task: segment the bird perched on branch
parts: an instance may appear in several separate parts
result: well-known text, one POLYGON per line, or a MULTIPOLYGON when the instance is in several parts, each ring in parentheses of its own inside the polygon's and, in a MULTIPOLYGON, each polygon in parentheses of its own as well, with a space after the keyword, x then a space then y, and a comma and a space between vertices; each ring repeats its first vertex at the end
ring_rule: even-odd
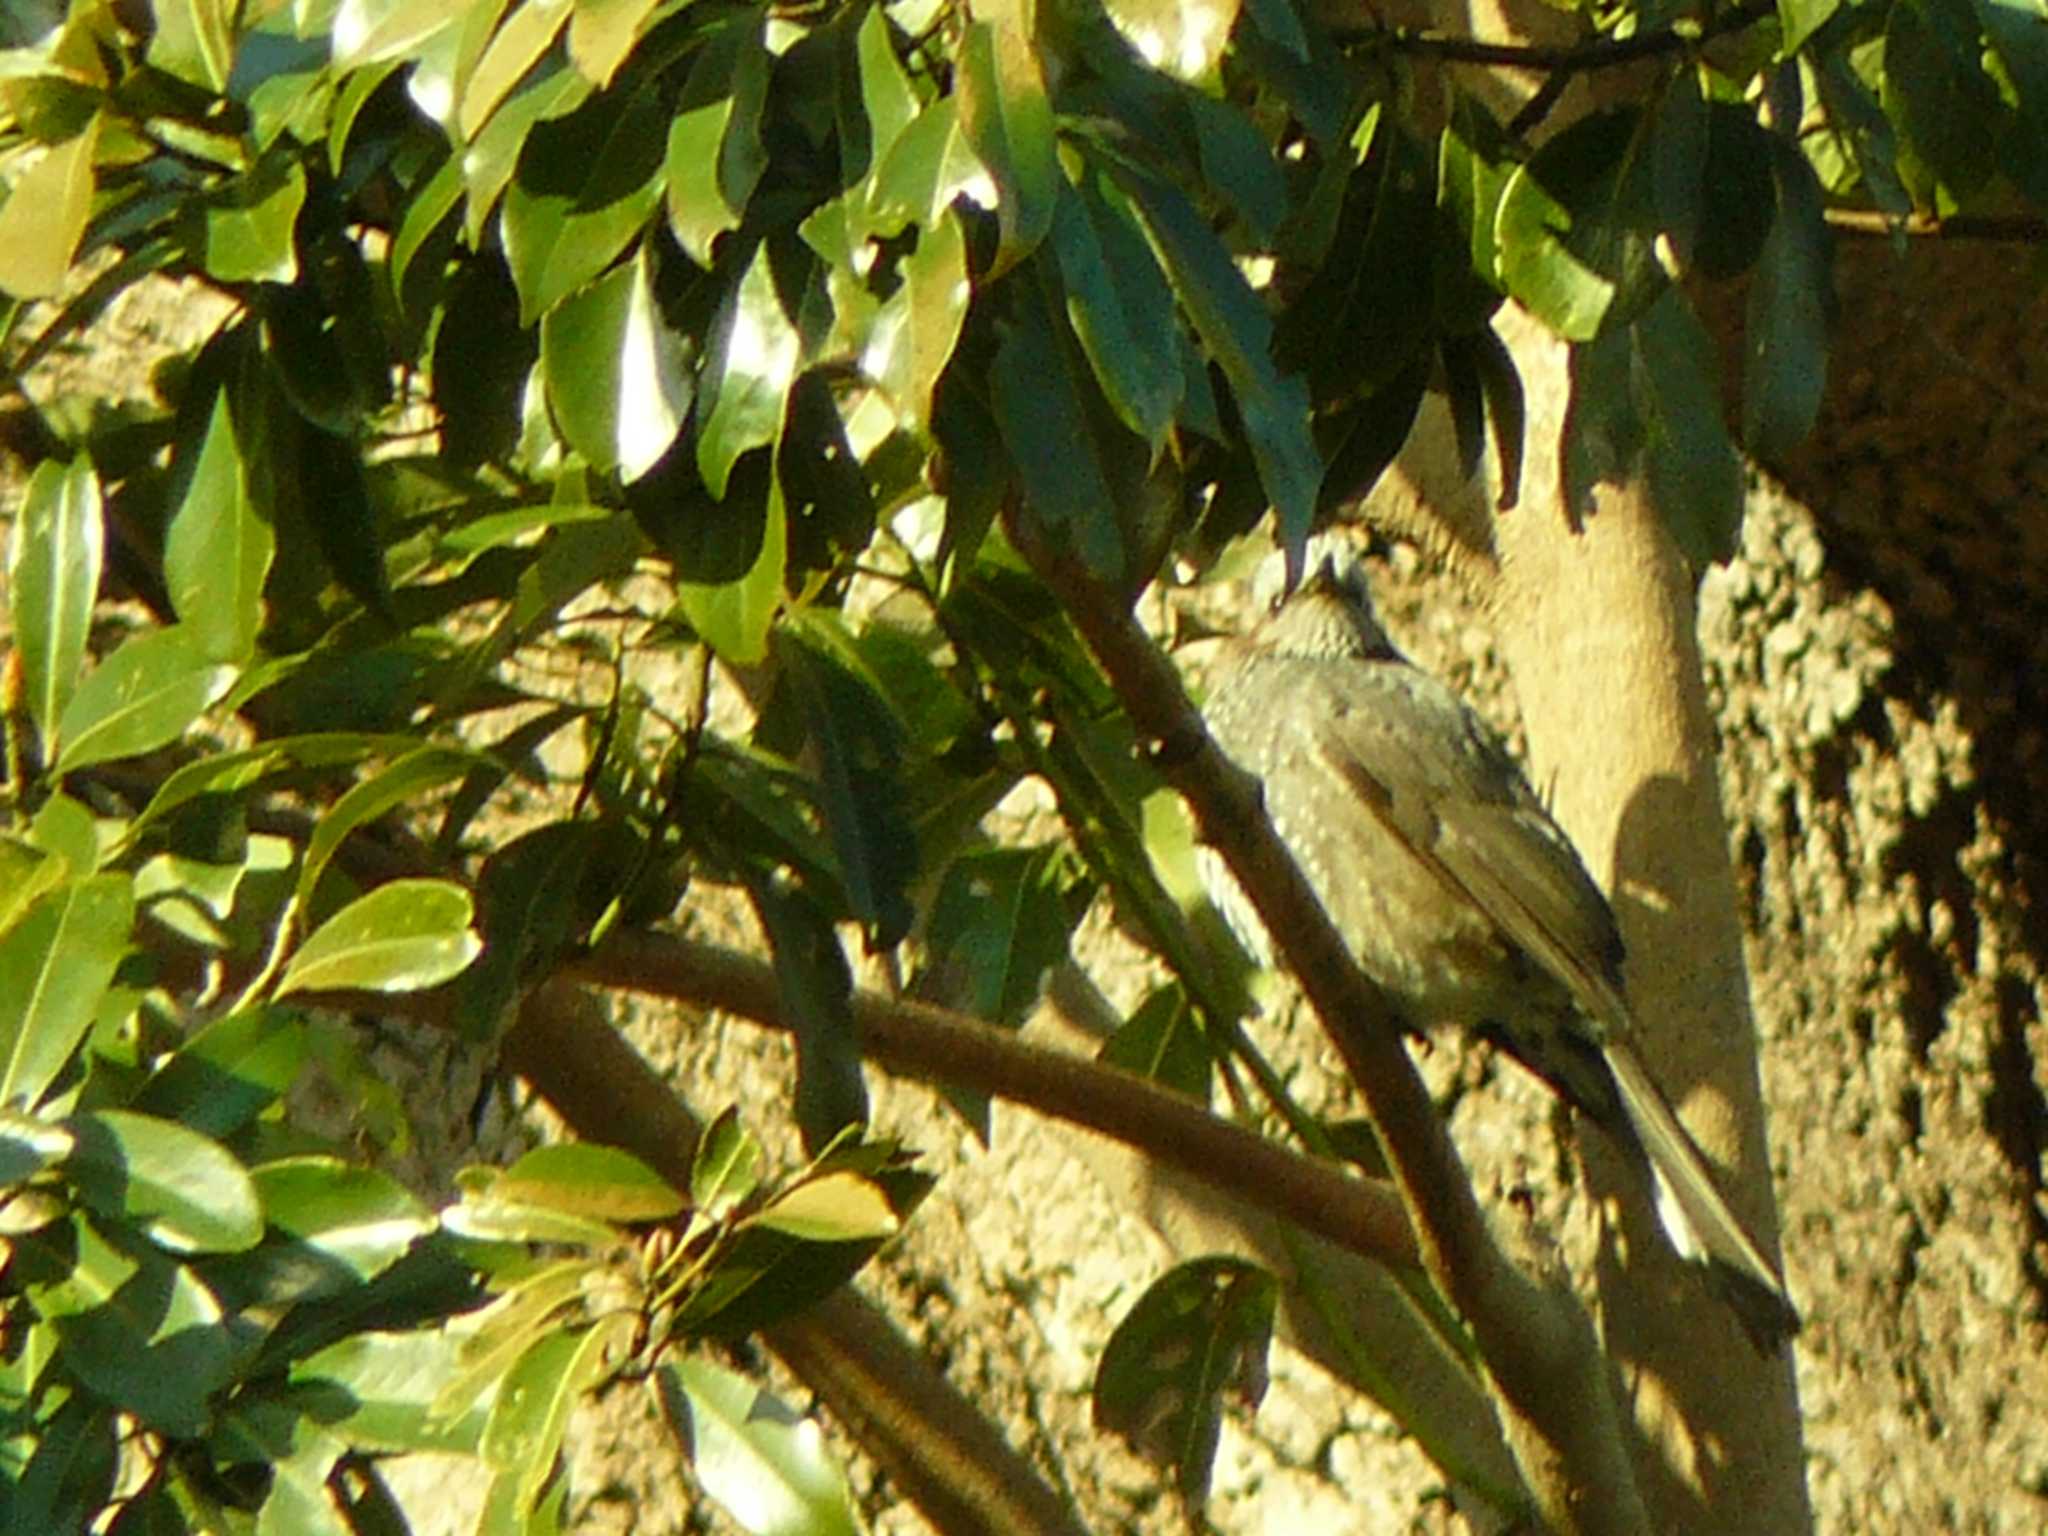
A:
MULTIPOLYGON (((1456 1023, 1479 1028, 1605 1130, 1651 1182, 1660 1223, 1680 1256, 1700 1266, 1761 1350, 1772 1352, 1800 1326, 1780 1276, 1720 1195, 1704 1158, 1630 1044, 1635 1033, 1621 978, 1622 942, 1609 904, 1497 736, 1437 680, 1407 662, 1378 625, 1357 559, 1325 554, 1300 586, 1231 649, 1204 711, 1219 747, 1262 782, 1267 812, 1350 951, 1414 1028, 1456 1023)), ((1256 957, 1273 964, 1269 935, 1218 855, 1202 850, 1209 894, 1256 957)))

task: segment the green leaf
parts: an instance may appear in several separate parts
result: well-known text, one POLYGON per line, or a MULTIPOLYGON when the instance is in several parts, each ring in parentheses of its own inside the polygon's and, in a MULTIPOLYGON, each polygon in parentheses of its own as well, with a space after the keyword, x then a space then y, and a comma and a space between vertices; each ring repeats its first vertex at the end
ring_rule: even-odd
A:
POLYGON ((236 6, 232 0, 152 0, 156 27, 146 54, 149 63, 165 73, 217 95, 225 93, 235 61, 236 6))
POLYGON ((784 597, 783 581, 788 549, 787 515, 779 477, 768 475, 761 544, 748 570, 733 580, 711 583, 682 580, 675 585, 678 604, 694 629, 726 663, 745 666, 759 664, 767 655, 767 636, 784 597))
POLYGON ((208 1397, 231 1379, 244 1353, 216 1298, 192 1271, 149 1244, 112 1241, 81 1213, 59 1232, 69 1240, 64 1253, 42 1232, 16 1245, 64 1266, 61 1279, 27 1288, 35 1312, 53 1321, 66 1368, 91 1390, 167 1435, 189 1440, 204 1432, 209 1415, 208 1397))
POLYGON ((494 112, 482 132, 458 158, 465 178, 466 198, 463 237, 474 250, 482 248, 485 223, 513 175, 527 137, 536 125, 573 112, 592 94, 588 81, 576 71, 543 59, 532 79, 494 112))
POLYGON ((995 358, 991 381, 991 401, 1003 442, 1021 478, 1030 507, 1047 527, 1062 532, 1096 576, 1112 580, 1124 574, 1125 552, 1100 443, 1089 420, 1080 380, 1066 344, 1034 286, 1026 288, 995 358))
POLYGON ((670 125, 666 158, 667 204, 670 228, 688 256, 701 267, 712 267, 715 237, 738 227, 768 161, 761 135, 761 121, 772 62, 765 47, 760 15, 743 15, 714 30, 688 77, 670 125))
POLYGON ((1567 340, 1585 341, 1635 317, 1669 284, 1653 247, 1658 228, 1651 144, 1654 119, 1631 108, 1590 114, 1551 139, 1510 178, 1502 197, 1496 225, 1502 277, 1508 291, 1567 340))
POLYGON ((535 1207, 552 1207, 620 1224, 666 1220, 684 1210, 686 1201, 670 1184, 639 1159, 621 1149, 588 1142, 572 1142, 541 1147, 522 1156, 491 1185, 494 1196, 535 1207))
POLYGON ((0 1108, 0 1186, 11 1193, 37 1175, 63 1162, 75 1147, 75 1138, 61 1126, 32 1115, 0 1108))
POLYGON ((291 285, 300 275, 293 234, 309 188, 300 162, 271 156, 248 174, 232 183, 205 213, 205 268, 208 275, 221 283, 272 282, 291 285))
POLYGON ((608 86, 656 9, 660 0, 577 0, 569 26, 568 49, 571 61, 582 75, 600 90, 608 86))
POLYGON ((403 1257, 417 1241, 435 1230, 436 1220, 409 1191, 386 1174, 330 1156, 305 1155, 264 1163, 250 1172, 267 1223, 322 1260, 342 1267, 358 1282, 368 1282, 403 1257))
POLYGON ((853 1536, 859 1530, 843 1473, 827 1452, 825 1438, 811 1425, 766 1391, 729 1371, 697 1358, 660 1366, 657 1376, 663 1407, 704 1491, 753 1536, 853 1536))
POLYGON ((1743 470, 1722 418, 1712 343, 1680 293, 1673 289, 1632 327, 1633 350, 1632 387, 1644 423, 1646 468, 1652 496, 1680 545, 1697 569, 1729 557, 1736 550, 1744 499, 1743 470))
POLYGON ((885 1192, 875 1182, 851 1171, 839 1170, 806 1180, 773 1199, 748 1223, 810 1242, 867 1242, 893 1236, 902 1226, 885 1192))
POLYGON ((1000 243, 985 281, 995 279, 1028 256, 1050 231, 1060 185, 1053 112, 1029 27, 1029 7, 1020 0, 992 0, 967 24, 956 58, 960 123, 972 148, 996 184, 1000 243))
POLYGON ((941 999, 973 1016, 1014 1028, 1020 1026, 1039 1000, 1046 971, 1067 958, 1069 941, 1080 915, 1069 898, 1073 883, 1071 866, 1059 847, 971 850, 948 865, 932 904, 926 932, 926 962, 917 982, 918 996, 941 999))
POLYGON ((1265 493, 1278 513, 1282 544, 1294 548, 1307 540, 1324 468, 1309 429, 1310 403, 1307 387, 1298 376, 1281 374, 1271 357, 1272 325, 1266 309, 1217 237, 1178 191, 1154 180, 1132 177, 1121 182, 1183 307, 1211 358, 1220 365, 1236 399, 1265 493))
POLYGON ((309 839, 296 886, 296 900, 302 908, 311 900, 329 863, 350 833, 402 806, 415 805, 430 791, 467 774, 487 761, 463 749, 427 743, 406 754, 381 772, 355 784, 323 814, 309 839))
POLYGON ((76 1140, 68 1165, 82 1197, 103 1215, 127 1218, 159 1244, 180 1252, 237 1252, 252 1247, 262 1237, 263 1219, 255 1188, 240 1162, 213 1140, 179 1124, 130 1111, 109 1110, 75 1116, 64 1123, 76 1140))
POLYGON ((920 113, 919 98, 895 53, 892 30, 885 8, 877 6, 870 9, 862 21, 856 37, 856 52, 862 105, 867 121, 870 170, 881 165, 904 132, 920 113))
POLYGON ((871 175, 867 222, 871 233, 892 237, 911 223, 927 229, 936 227, 955 199, 964 195, 983 207, 993 207, 1000 195, 968 141, 955 98, 948 96, 929 103, 899 137, 871 175))
POLYGON ((490 853, 477 880, 485 940, 484 953, 465 981, 456 1013, 458 1026, 467 1039, 486 1040, 495 1036, 526 983, 547 972, 562 949, 576 937, 585 918, 580 901, 586 873, 602 845, 599 825, 586 821, 561 821, 535 828, 490 853))
POLYGON ((222 664, 248 661, 264 620, 263 587, 274 553, 276 539, 249 497, 225 389, 217 398, 181 501, 165 536, 164 575, 182 629, 203 657, 222 664))
POLYGON ((1051 236, 1064 284, 1068 317, 1106 399, 1122 421, 1157 453, 1175 419, 1185 389, 1172 296, 1141 233, 1093 191, 1063 184, 1051 236))
POLYGON ((1782 31, 1781 52, 1788 58, 1800 49, 1833 17, 1842 0, 1776 0, 1782 31))
POLYGON ((341 0, 331 23, 334 72, 344 74, 371 64, 417 57, 423 45, 448 24, 472 8, 471 0, 341 0))
POLYGON ((455 1335, 438 1331, 367 1332, 351 1335, 292 1365, 291 1380, 309 1414, 354 1448, 373 1453, 420 1452, 476 1453, 492 1396, 474 1394, 458 1416, 436 1415, 431 1409, 441 1389, 460 1372, 462 1343, 455 1335))
POLYGON ((1238 0, 1106 0, 1104 9, 1119 32, 1148 65, 1178 79, 1195 83, 1213 77, 1238 15, 1238 0))
POLYGON ((327 732, 273 739, 256 747, 213 754, 178 768, 165 778, 131 830, 129 839, 205 795, 241 795, 277 775, 296 769, 319 771, 349 767, 375 754, 399 755, 419 746, 416 737, 346 732, 327 732))
POLYGON ((900 263, 900 285, 877 309, 861 359, 863 369, 896 406, 899 428, 920 438, 929 432, 932 397, 941 374, 952 356, 972 298, 964 233, 958 219, 947 214, 920 230, 917 248, 900 263))
POLYGON ((305 1027, 298 1015, 286 1009, 252 1008, 212 1021, 189 1039, 159 1065, 132 1102, 137 1111, 180 1123, 203 1135, 219 1138, 233 1135, 281 1097, 297 1080, 308 1057, 305 1027))
POLYGON ((238 669, 211 660, 184 626, 134 634, 84 680, 65 709, 57 733, 62 742, 55 767, 61 773, 149 752, 179 739, 192 724, 233 685, 238 669))
POLYGON ((1831 248, 1825 223, 1821 189, 1807 159, 1789 146, 1774 140, 1773 171, 1777 211, 1749 292, 1744 338, 1743 441, 1751 452, 1768 461, 1780 458, 1802 442, 1816 422, 1826 386, 1828 303, 1832 290, 1831 248))
POLYGON ((9 565, 12 635, 23 670, 29 713, 40 733, 46 758, 59 747, 57 727, 73 694, 85 652, 103 562, 104 534, 99 486, 91 461, 82 455, 67 465, 45 459, 31 476, 15 524, 9 565))
POLYGON ((571 0, 520 0, 504 17, 467 74, 456 124, 460 140, 473 140, 490 115, 542 57, 547 54, 568 18, 571 0))
POLYGON ((1980 31, 1964 0, 1899 0, 1887 12, 1880 97, 1885 115, 1900 126, 1925 175, 1931 172, 1942 196, 1941 211, 1948 211, 1983 187, 1993 173, 1996 149, 1992 128, 2002 115, 1996 89, 1980 65, 1980 31))
POLYGON ((906 888, 918 869, 916 845, 899 776, 906 734, 847 636, 826 614, 813 610, 792 614, 780 633, 786 643, 778 651, 785 675, 800 700, 821 790, 821 808, 839 858, 844 887, 854 914, 870 931, 873 945, 891 948, 907 934, 913 915, 906 888))
POLYGON ((2009 177, 2037 202, 2048 202, 2048 14, 2038 0, 1973 0, 1974 11, 1990 50, 2010 80, 2016 100, 2018 122, 2004 140, 2002 163, 2009 177))
POLYGON ((1187 1508, 1199 1509, 1205 1504, 1221 1425, 1222 1399, 1231 1394, 1256 1407, 1266 1387, 1266 1359, 1278 1295, 1277 1281, 1263 1269, 1235 1258, 1213 1257, 1181 1264, 1155 1282, 1116 1328, 1099 1362, 1094 1389, 1095 1424, 1127 1437, 1143 1454, 1172 1466, 1187 1508))
POLYGON ((690 1200, 700 1217, 718 1221, 752 1194, 760 1179, 763 1154, 759 1142, 742 1126, 735 1108, 729 1106, 716 1116, 700 1139, 693 1160, 690 1182, 690 1200))
POLYGON ((616 1312, 594 1326, 573 1332, 556 1332, 535 1342, 504 1375, 484 1432, 481 1451, 486 1462, 517 1475, 516 1509, 522 1519, 539 1501, 553 1470, 570 1411, 584 1392, 604 1378, 613 1363, 608 1354, 624 1354, 635 1319, 616 1312))
POLYGON ((746 451, 774 442, 780 425, 786 396, 801 354, 801 338, 784 310, 776 288, 766 243, 758 246, 745 273, 720 309, 709 346, 703 388, 713 404, 697 435, 696 458, 705 485, 715 499, 723 500, 735 461, 746 451))
POLYGON ((112 1409, 89 1394, 77 1394, 35 1428, 34 1449, 17 1483, 11 1478, 4 1510, 9 1532, 83 1532, 93 1529, 112 1493, 119 1460, 120 1438, 112 1409))
POLYGON ((600 1252, 617 1246, 626 1236, 622 1229, 602 1219, 546 1205, 533 1205, 499 1195, 496 1189, 499 1170, 481 1169, 476 1187, 465 1190, 463 1199, 441 1211, 441 1224, 448 1231, 462 1237, 500 1243, 546 1243, 575 1246, 600 1252))
POLYGON ((868 1107, 857 1033, 851 1007, 852 975, 831 917, 813 896, 790 879, 755 874, 747 887, 770 946, 780 997, 795 1038, 797 1057, 795 1112, 806 1146, 815 1152, 827 1146, 847 1125, 866 1122, 868 1107))
POLYGON ((296 991, 343 991, 404 992, 432 988, 460 973, 477 956, 482 944, 470 927, 472 906, 469 894, 450 882, 430 879, 405 879, 388 882, 341 910, 307 939, 294 955, 279 982, 276 996, 296 991))
POLYGON ((554 418, 568 443, 600 470, 616 469, 629 484, 647 473, 669 449, 689 412, 692 397, 682 338, 670 328, 655 299, 650 256, 645 247, 635 259, 550 311, 541 322, 541 365, 554 418))
POLYGON ((36 899, 20 922, 0 940, 0 1052, 6 1067, 0 1079, 0 1104, 32 1108, 65 1068, 94 1021, 102 998, 129 944, 134 911, 131 888, 126 876, 111 874, 75 881, 36 899))
POLYGON ((520 324, 526 328, 610 265, 640 233, 660 200, 662 189, 662 105, 651 86, 638 91, 622 105, 600 96, 571 116, 537 126, 527 140, 504 200, 501 223, 506 259, 521 299, 520 324))
POLYGON ((21 299, 51 298, 62 289, 91 215, 94 186, 93 161, 100 121, 97 115, 88 121, 83 131, 47 149, 15 181, 5 203, 0 205, 0 289, 21 299))

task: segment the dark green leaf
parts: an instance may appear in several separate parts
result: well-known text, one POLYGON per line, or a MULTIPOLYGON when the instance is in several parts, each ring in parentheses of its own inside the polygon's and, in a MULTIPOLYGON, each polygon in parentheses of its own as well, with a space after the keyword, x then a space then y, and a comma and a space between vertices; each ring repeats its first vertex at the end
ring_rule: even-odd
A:
POLYGON ((1211 357, 1220 365, 1235 397, 1266 494, 1278 513, 1282 543, 1293 548, 1307 540, 1324 468, 1309 430, 1309 392, 1299 376, 1280 374, 1271 355, 1271 323, 1265 308, 1221 243, 1180 193, 1164 184, 1134 177, 1124 185, 1178 298, 1211 357))
POLYGON ((1897 144, 1892 124, 1844 54, 1836 52, 1814 62, 1814 79, 1818 95, 1828 118, 1861 175, 1864 188, 1879 210, 1900 218, 1911 211, 1912 203, 1899 178, 1897 144))
POLYGON ((245 1352, 213 1295, 192 1272, 147 1243, 113 1241, 82 1214, 68 1226, 16 1241, 17 1251, 34 1263, 53 1261, 63 1266, 61 1279, 27 1288, 36 1313, 53 1321, 67 1369, 94 1392, 163 1433, 180 1438, 196 1437, 206 1428, 209 1396, 230 1379, 245 1352))
POLYGON ((177 1123, 127 1111, 110 1110, 74 1116, 64 1123, 76 1141, 68 1165, 81 1196, 102 1214, 127 1219, 162 1246, 185 1252, 237 1252, 253 1246, 262 1237, 263 1219, 255 1189, 242 1164, 216 1142, 177 1123))
POLYGON ((808 1149, 822 1150, 848 1125, 867 1120, 867 1095, 861 1071, 859 1042, 851 1006, 852 976, 831 918, 808 891, 775 876, 759 875, 749 880, 749 893, 770 945, 783 1009, 793 1031, 797 1047, 796 1116, 808 1149))
POLYGON ((529 326, 613 262, 642 230, 660 199, 662 184, 662 107, 651 86, 619 105, 601 96, 570 116, 537 127, 526 142, 500 218, 507 262, 521 297, 520 325, 529 326))
POLYGON ((1773 176, 1778 208, 1749 293, 1745 335, 1743 438, 1746 448, 1765 460, 1777 460, 1804 440, 1817 419, 1826 382, 1828 302, 1832 289, 1831 253, 1820 188, 1808 161, 1790 146, 1774 140, 1773 176))
MULTIPOLYGON (((442 319, 434 339, 432 361, 435 399, 441 410, 442 450, 450 464, 467 467, 508 458, 518 445, 527 381, 538 352, 538 338, 518 325, 518 294, 502 262, 485 258, 465 263, 445 291, 442 319)), ((616 444, 616 431, 603 440, 616 444)))
POLYGON ((649 254, 644 247, 637 258, 547 313, 541 325, 541 360, 552 413, 566 440, 600 470, 616 469, 628 483, 646 474, 668 450, 688 413, 692 397, 682 339, 670 328, 655 298, 649 254))
POLYGON ((1187 1508, 1200 1509, 1206 1501, 1226 1394, 1256 1407, 1266 1387, 1266 1360, 1279 1286, 1268 1272, 1240 1259, 1213 1257, 1183 1263, 1154 1283, 1118 1326, 1104 1350, 1094 1384, 1094 1415, 1097 1425, 1123 1435, 1148 1456, 1172 1466, 1187 1508))
POLYGON ((140 755, 173 742, 233 685, 238 669, 210 660, 190 633, 181 626, 133 635, 84 680, 66 707, 57 731, 62 743, 55 766, 66 773, 102 762, 140 755))
POLYGON ((218 1138, 233 1135, 287 1091, 298 1078, 307 1058, 304 1022, 286 1009, 254 1008, 210 1022, 159 1065, 132 1103, 135 1110, 181 1123, 199 1134, 218 1138))
POLYGON ((492 1039, 529 978, 544 972, 581 927, 580 897, 585 875, 599 846, 599 828, 594 822, 566 821, 535 828, 492 852, 477 881, 483 916, 484 952, 465 983, 456 1016, 466 1037, 492 1039))
POLYGON ((1268 145, 1250 119, 1234 105, 1190 91, 1182 99, 1193 120, 1204 184, 1224 199, 1242 221, 1250 238, 1264 247, 1289 212, 1286 185, 1268 145))
POLYGON ((968 23, 957 57, 960 122, 973 149, 998 188, 999 246, 988 278, 999 276, 1031 253, 1051 229, 1061 176, 1057 158, 1053 112, 1029 27, 1030 10, 1018 0, 995 0, 968 23))
POLYGON ((38 898, 15 927, 0 940, 0 1052, 6 1068, 0 1079, 0 1104, 31 1108, 65 1068, 94 1021, 101 999, 129 945, 133 916, 132 894, 127 876, 106 875, 75 881, 38 898))
POLYGON ((1744 497, 1743 470, 1722 418, 1711 342, 1683 298, 1675 290, 1649 310, 1632 330, 1633 352, 1632 385, 1644 428, 1646 465, 1651 494, 1682 549, 1698 568, 1729 557, 1736 548, 1744 497))
POLYGON ((759 1183, 763 1155, 760 1145, 740 1122, 737 1111, 729 1106, 714 1118, 701 1137, 693 1160, 690 1183, 692 1204, 701 1218, 718 1220, 750 1196, 759 1183))
POLYGON ((277 775, 296 769, 316 770, 347 768, 374 754, 398 755, 418 747, 418 740, 410 736, 336 732, 278 738, 256 747, 213 754, 177 769, 165 778, 131 830, 131 838, 205 795, 241 795, 277 775))
POLYGON ((1995 147, 1992 130, 2000 112, 1996 91, 1980 64, 1981 37, 1966 0, 1901 0, 1890 8, 1886 23, 1881 98, 1885 115, 1900 126, 1925 179, 1929 173, 1938 185, 1944 212, 1982 187, 1994 169, 1995 147))
POLYGON ((843 1474, 829 1453, 823 1435, 762 1388, 716 1365, 694 1358, 660 1366, 657 1375, 663 1407, 702 1488, 753 1536, 854 1536, 859 1529, 843 1474))
POLYGON ((966 853, 948 866, 932 905, 926 936, 926 964, 917 984, 918 996, 937 999, 983 1019, 1017 1028, 1036 1005, 1047 970, 1067 960, 1070 937, 1081 914, 1070 899, 1075 875, 1068 857, 1057 847, 994 849, 966 853))
POLYGON ((906 735, 844 631, 822 612, 810 610, 792 614, 780 632, 787 643, 779 651, 785 677, 797 691, 807 725, 810 750, 821 786, 821 809, 838 855, 845 891, 876 947, 893 947, 907 932, 913 915, 906 888, 917 872, 917 851, 898 774, 906 735))
POLYGON ((41 734, 46 758, 58 748, 57 728, 74 691, 85 652, 102 567, 104 536, 99 485, 90 460, 82 455, 67 465, 50 458, 36 467, 16 517, 9 567, 12 637, 23 670, 29 714, 41 734))
POLYGON ((1128 219, 1088 189, 1077 189, 1063 181, 1052 236, 1066 295, 1067 315, 1106 399, 1122 421, 1158 452, 1180 406, 1184 383, 1172 296, 1147 245, 1128 219))
POLYGON ((1974 12, 1981 25, 1985 42, 2013 85, 2019 121, 2002 146, 2002 163, 2011 179, 2038 203, 2048 202, 2048 15, 2036 0, 1973 0, 1974 12))
POLYGON ((1496 451, 1497 479, 1497 507, 1504 511, 1514 507, 1519 499, 1524 449, 1526 414, 1523 388, 1513 357, 1489 325, 1479 332, 1474 356, 1485 397, 1496 451))
POLYGON ((1702 275, 1722 280, 1747 272, 1756 259, 1769 230, 1775 202, 1770 135, 1756 121, 1751 109, 1718 102, 1709 105, 1708 155, 1701 178, 1702 201, 1697 247, 1693 254, 1702 275))
POLYGON ((21 1185, 67 1158, 75 1146, 75 1138, 59 1125, 33 1115, 0 1108, 0 1188, 12 1193, 21 1185))
POLYGON ((522 1156, 493 1183, 493 1196, 537 1207, 552 1207, 620 1224, 666 1220, 684 1210, 685 1200, 673 1187, 639 1159, 618 1148, 585 1142, 546 1145, 522 1156))
POLYGON ((1320 506, 1327 511, 1353 502, 1370 490, 1401 450, 1414 424, 1430 374, 1430 359, 1421 355, 1411 360, 1406 370, 1356 405, 1325 418, 1318 426, 1328 467, 1321 490, 1320 506))
POLYGON ((238 664, 249 660, 264 619, 263 587, 274 553, 275 537, 250 500, 225 390, 218 397, 183 496, 165 537, 164 576, 183 631, 203 657, 216 662, 238 664))
POLYGON ((118 1461, 119 1439, 113 1409, 88 1394, 77 1394, 36 1427, 34 1451, 4 1507, 9 1532, 83 1532, 93 1529, 113 1490, 118 1461))
POLYGON ((1097 576, 1112 580, 1124 574, 1125 556, 1114 496, 1082 393, 1084 385, 1063 335, 1029 286, 996 356, 991 384, 996 423, 1033 511, 1048 528, 1061 531, 1097 576))
POLYGON ((460 973, 478 953, 482 944, 469 926, 473 908, 468 893, 450 882, 428 879, 407 879, 388 882, 343 909, 309 937, 292 958, 278 984, 276 996, 296 991, 356 990, 402 992, 432 988, 460 973))
MULTIPOLYGON (((572 112, 592 94, 589 82, 573 69, 544 59, 531 79, 493 113, 483 130, 457 158, 463 169, 466 197, 463 234, 471 248, 481 248, 484 224, 513 175, 527 136, 537 124, 572 112)), ((476 15, 488 14, 486 9, 477 9, 476 15)))

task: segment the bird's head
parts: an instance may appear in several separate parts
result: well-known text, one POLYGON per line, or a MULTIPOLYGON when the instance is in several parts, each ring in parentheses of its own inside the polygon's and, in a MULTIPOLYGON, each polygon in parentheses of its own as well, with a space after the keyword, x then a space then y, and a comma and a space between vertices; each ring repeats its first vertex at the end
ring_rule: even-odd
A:
POLYGON ((1319 539, 1310 541, 1308 574, 1290 595, 1280 591, 1285 576, 1277 555, 1268 563, 1278 574, 1268 583, 1266 567, 1254 579, 1254 594, 1270 589, 1267 613, 1248 638, 1253 645, 1276 655, 1395 660, 1399 654, 1376 619, 1360 550, 1350 543, 1319 539))

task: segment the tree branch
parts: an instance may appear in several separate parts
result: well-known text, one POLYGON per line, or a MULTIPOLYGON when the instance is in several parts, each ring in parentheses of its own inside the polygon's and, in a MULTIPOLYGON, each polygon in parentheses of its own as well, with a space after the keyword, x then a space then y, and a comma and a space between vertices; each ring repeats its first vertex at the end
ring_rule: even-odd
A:
POLYGON ((2048 219, 2032 215, 1959 214, 1943 216, 1916 211, 1900 217, 1875 210, 1829 208, 1822 214, 1827 225, 1849 236, 1883 238, 1903 235, 1916 238, 2034 244, 2048 243, 2048 219))
POLYGON ((1685 28, 1666 28, 1626 38, 1601 37, 1565 46, 1504 43, 1383 27, 1332 29, 1331 39, 1340 44, 1373 43, 1395 51, 1440 59, 1446 62, 1572 74, 1613 67, 1692 48, 1775 16, 1778 7, 1767 0, 1750 0, 1703 23, 1694 23, 1685 28))
MULTIPOLYGON (((856 990, 851 1002, 863 1055, 892 1073, 981 1091, 1104 1134, 1235 1199, 1272 1212, 1337 1245, 1389 1265, 1417 1264, 1415 1241, 1398 1198, 1383 1181, 1356 1178, 1270 1141, 1132 1073, 1028 1042, 976 1019, 929 1005, 856 990)), ((751 956, 667 934, 624 932, 569 968, 568 974, 587 983, 694 1001, 780 1029, 790 1028, 772 966, 751 956)))
POLYGON ((1160 768, 1193 807, 1204 840, 1221 852, 1281 949, 1362 1093, 1415 1230, 1425 1268, 1473 1329, 1515 1457, 1546 1521, 1560 1532, 1638 1533, 1648 1526, 1608 1387, 1605 1363, 1583 1311, 1520 1275, 1493 1242, 1464 1170, 1400 1040, 1393 1010, 1354 962, 1263 811, 1256 782, 1217 751, 1175 672, 1122 603, 1084 573, 1070 556, 1055 553, 1013 507, 1005 520, 1013 541, 1048 584, 1089 645, 1143 739, 1153 741, 1160 768))

